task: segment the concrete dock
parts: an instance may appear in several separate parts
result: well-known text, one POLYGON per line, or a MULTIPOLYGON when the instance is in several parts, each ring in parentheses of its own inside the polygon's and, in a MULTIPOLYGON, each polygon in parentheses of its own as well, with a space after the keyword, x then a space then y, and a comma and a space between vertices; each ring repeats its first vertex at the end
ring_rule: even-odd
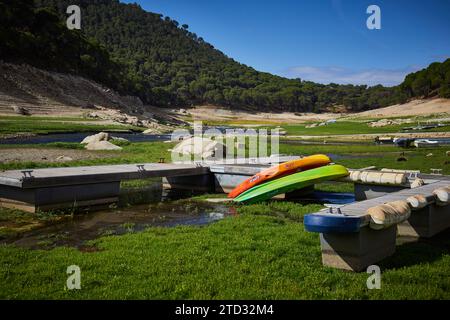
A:
POLYGON ((120 182, 124 180, 141 179, 159 177, 175 177, 179 178, 186 177, 191 181, 196 181, 198 177, 209 175, 209 168, 194 165, 180 164, 131 164, 129 165, 117 165, 59 168, 53 168, 29 170, 17 170, 0 172, 0 206, 19 209, 30 212, 79 207, 91 207, 104 206, 118 201, 120 190, 120 182))
POLYGON ((322 261, 325 266, 355 271, 362 271, 370 265, 374 264, 395 253, 396 243, 396 236, 431 237, 450 227, 450 205, 440 206, 432 202, 424 208, 412 211, 410 217, 405 221, 381 230, 374 230, 369 227, 370 218, 367 214, 368 209, 382 204, 400 200, 405 201, 408 197, 418 195, 432 195, 434 190, 449 186, 450 180, 433 180, 428 184, 415 188, 404 189, 366 200, 341 206, 338 213, 328 213, 329 209, 312 214, 323 215, 339 215, 347 217, 363 217, 360 232, 337 233, 339 232, 320 233, 320 239, 322 251, 322 261))

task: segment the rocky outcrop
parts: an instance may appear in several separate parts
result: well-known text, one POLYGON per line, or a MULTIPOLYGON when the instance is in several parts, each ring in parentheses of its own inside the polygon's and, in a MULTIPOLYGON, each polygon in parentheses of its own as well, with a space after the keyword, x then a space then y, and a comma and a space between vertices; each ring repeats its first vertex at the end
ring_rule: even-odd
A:
POLYGON ((95 141, 88 144, 87 144, 85 148, 88 150, 122 150, 122 148, 111 143, 107 141, 95 141))
POLYGON ((154 128, 156 133, 172 131, 171 125, 181 125, 185 123, 168 114, 166 110, 143 104, 139 97, 131 96, 123 96, 113 90, 91 80, 79 76, 47 71, 24 64, 22 65, 7 63, 0 61, 0 114, 21 114, 68 116, 85 116, 105 121, 146 128, 154 128))
POLYGON ((107 133, 103 132, 100 132, 100 133, 86 137, 86 138, 80 143, 85 145, 85 149, 90 150, 122 150, 122 148, 108 141, 109 140, 114 141, 118 141, 122 142, 123 141, 128 142, 128 140, 122 138, 112 137, 107 133))
POLYGON ((109 139, 109 134, 104 132, 100 132, 100 133, 86 137, 81 143, 82 144, 87 144, 94 143, 102 141, 108 141, 109 139))
POLYGON ((411 123, 415 120, 411 119, 380 119, 380 120, 372 122, 369 123, 369 126, 372 127, 376 128, 377 127, 383 127, 393 125, 399 125, 404 124, 411 123))
POLYGON ((172 152, 184 155, 188 155, 201 157, 203 159, 208 159, 213 158, 218 159, 222 158, 226 151, 226 147, 221 143, 208 138, 196 137, 192 137, 181 142, 177 145, 171 150, 172 152))
POLYGON ((25 116, 31 115, 31 113, 27 108, 14 105, 13 104, 12 108, 15 113, 21 115, 27 115, 25 116))

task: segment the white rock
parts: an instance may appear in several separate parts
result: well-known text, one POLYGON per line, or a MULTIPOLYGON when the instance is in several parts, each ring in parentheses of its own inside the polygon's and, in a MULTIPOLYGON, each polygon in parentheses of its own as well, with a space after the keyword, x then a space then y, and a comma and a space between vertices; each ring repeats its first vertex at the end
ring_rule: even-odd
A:
POLYGON ((186 155, 198 155, 205 159, 209 158, 214 157, 218 159, 222 158, 223 152, 227 149, 223 144, 208 138, 194 137, 185 140, 181 142, 172 149, 172 152, 181 154, 186 155))
POLYGON ((72 161, 74 160, 70 157, 64 156, 60 156, 55 159, 58 161, 63 161, 61 162, 68 161, 72 161))
POLYGON ((111 143, 107 141, 99 141, 95 142, 92 142, 88 144, 87 144, 85 148, 88 150, 122 150, 122 148, 111 143))
POLYGON ((100 133, 86 137, 81 143, 82 144, 89 144, 94 142, 107 141, 109 140, 109 134, 104 132, 100 132, 100 133))
POLYGON ((125 142, 129 142, 129 140, 121 137, 111 137, 111 139, 109 140, 114 141, 125 142))

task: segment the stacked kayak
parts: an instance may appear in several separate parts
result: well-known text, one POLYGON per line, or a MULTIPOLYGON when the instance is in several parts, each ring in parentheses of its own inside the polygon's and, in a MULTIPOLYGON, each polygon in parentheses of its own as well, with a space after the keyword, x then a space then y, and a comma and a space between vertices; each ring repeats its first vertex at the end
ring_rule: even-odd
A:
POLYGON ((244 192, 250 189, 255 186, 267 181, 284 176, 298 172, 323 166, 328 164, 332 162, 329 157, 325 155, 314 155, 286 162, 262 171, 246 180, 229 193, 228 196, 230 198, 235 198, 244 192))
POLYGON ((346 168, 340 165, 330 165, 293 174, 271 181, 258 185, 244 192, 234 199, 234 201, 249 204, 267 200, 277 195, 289 192, 325 181, 332 180, 344 177, 348 175, 348 172, 346 168))

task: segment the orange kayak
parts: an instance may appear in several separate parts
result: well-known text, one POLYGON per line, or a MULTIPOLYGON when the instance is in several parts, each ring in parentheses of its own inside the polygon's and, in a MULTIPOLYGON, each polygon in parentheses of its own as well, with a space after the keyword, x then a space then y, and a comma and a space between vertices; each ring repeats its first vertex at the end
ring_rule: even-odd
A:
POLYGON ((279 177, 310 169, 316 168, 327 165, 332 162, 328 156, 318 154, 320 155, 314 155, 294 160, 289 161, 264 170, 257 174, 249 178, 239 185, 228 194, 228 198, 234 198, 238 196, 245 191, 257 185, 279 177))

